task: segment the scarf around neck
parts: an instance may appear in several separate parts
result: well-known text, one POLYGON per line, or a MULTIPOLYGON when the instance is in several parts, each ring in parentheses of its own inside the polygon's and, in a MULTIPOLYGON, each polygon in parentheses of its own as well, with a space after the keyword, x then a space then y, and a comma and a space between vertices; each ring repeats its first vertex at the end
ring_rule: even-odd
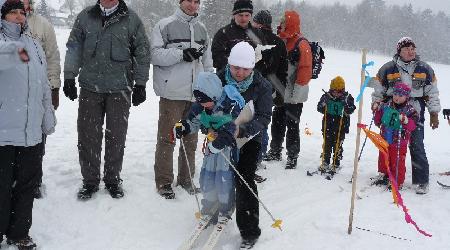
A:
POLYGON ((240 82, 238 82, 232 77, 229 64, 226 66, 225 75, 225 79, 227 83, 227 84, 235 86, 240 93, 242 93, 246 91, 249 88, 253 81, 254 73, 253 71, 250 76, 247 77, 247 78, 240 82))

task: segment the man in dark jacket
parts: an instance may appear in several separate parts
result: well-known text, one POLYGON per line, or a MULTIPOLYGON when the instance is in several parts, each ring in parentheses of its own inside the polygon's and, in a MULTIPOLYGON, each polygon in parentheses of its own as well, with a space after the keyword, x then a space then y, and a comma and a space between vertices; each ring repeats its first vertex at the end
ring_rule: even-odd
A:
MULTIPOLYGON (((273 45, 276 46, 268 50, 262 51, 262 59, 257 63, 255 68, 260 71, 262 75, 272 83, 272 94, 274 105, 279 106, 283 105, 283 98, 286 86, 288 65, 286 47, 282 39, 272 32, 272 16, 268 10, 261 10, 254 16, 252 26, 255 28, 260 30, 264 36, 264 39, 268 45, 273 45)), ((261 161, 262 155, 266 153, 269 140, 267 130, 265 130, 262 135, 262 144, 261 153, 258 159, 259 164, 261 161)), ((257 179, 257 181, 262 181, 262 179, 257 179)))
POLYGON ((104 180, 106 188, 113 198, 121 198, 124 194, 121 185, 120 171, 121 173, 128 123, 129 112, 131 101, 135 107, 146 100, 145 86, 149 76, 150 57, 149 43, 142 23, 136 13, 128 8, 123 0, 99 0, 96 5, 86 8, 78 15, 67 43, 67 49, 64 68, 64 94, 72 101, 77 98, 77 89, 75 85, 75 77, 79 75, 79 83, 81 88, 78 115, 78 141, 79 159, 83 180, 83 185, 78 194, 78 199, 89 199, 97 191, 100 180, 101 149, 102 145, 104 119, 106 114, 104 180))
POLYGON ((227 64, 227 59, 233 46, 242 41, 246 41, 255 48, 258 44, 263 45, 265 44, 264 37, 260 30, 253 28, 250 22, 253 12, 253 6, 251 0, 238 0, 234 3, 233 12, 233 18, 230 24, 218 30, 213 39, 211 50, 212 50, 213 66, 218 70, 223 69, 227 64))

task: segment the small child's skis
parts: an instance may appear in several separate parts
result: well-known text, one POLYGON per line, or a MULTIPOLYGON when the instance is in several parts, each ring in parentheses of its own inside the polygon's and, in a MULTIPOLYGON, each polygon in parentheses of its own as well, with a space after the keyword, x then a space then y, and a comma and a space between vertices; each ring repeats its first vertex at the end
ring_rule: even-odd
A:
POLYGON ((203 247, 202 250, 213 250, 215 246, 220 238, 221 235, 225 229, 230 219, 226 217, 219 217, 219 219, 216 225, 215 224, 213 230, 211 233, 207 241, 203 247))
MULTIPOLYGON (((183 242, 183 244, 177 249, 180 250, 188 250, 193 249, 194 245, 202 233, 211 223, 211 221, 214 216, 210 215, 202 215, 199 220, 193 231, 187 240, 183 242)), ((216 210, 217 212, 217 208, 216 206, 216 210)))

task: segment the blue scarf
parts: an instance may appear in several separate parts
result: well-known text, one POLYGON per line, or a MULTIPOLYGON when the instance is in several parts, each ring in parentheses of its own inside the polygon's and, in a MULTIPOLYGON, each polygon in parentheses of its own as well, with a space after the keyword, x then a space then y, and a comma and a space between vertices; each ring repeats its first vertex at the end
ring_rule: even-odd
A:
POLYGON ((235 86, 238 90, 241 93, 245 92, 249 87, 252 84, 253 80, 254 72, 252 72, 250 76, 249 76, 244 80, 240 82, 238 82, 232 77, 229 64, 228 66, 227 64, 225 74, 225 79, 227 83, 227 84, 235 86))

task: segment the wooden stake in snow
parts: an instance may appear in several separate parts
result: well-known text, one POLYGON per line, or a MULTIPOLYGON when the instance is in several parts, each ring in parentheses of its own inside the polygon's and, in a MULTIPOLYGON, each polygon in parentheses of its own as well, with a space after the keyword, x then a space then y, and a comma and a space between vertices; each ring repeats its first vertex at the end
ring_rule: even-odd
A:
MULTIPOLYGON (((356 194, 357 174, 358 172, 358 155, 360 148, 360 142, 361 128, 358 127, 357 129, 356 144, 354 162, 354 169, 352 177, 352 192, 350 212, 349 217, 348 234, 352 234, 353 217, 354 209, 356 194)), ((362 121, 363 101, 363 97, 362 94, 359 102, 358 115, 358 123, 359 125, 362 121)), ((366 75, 365 74, 365 70, 362 66, 361 71, 361 83, 360 88, 362 89, 364 84, 366 75)), ((363 49, 362 52, 362 64, 360 65, 364 65, 368 62, 366 62, 367 49, 363 49)))

